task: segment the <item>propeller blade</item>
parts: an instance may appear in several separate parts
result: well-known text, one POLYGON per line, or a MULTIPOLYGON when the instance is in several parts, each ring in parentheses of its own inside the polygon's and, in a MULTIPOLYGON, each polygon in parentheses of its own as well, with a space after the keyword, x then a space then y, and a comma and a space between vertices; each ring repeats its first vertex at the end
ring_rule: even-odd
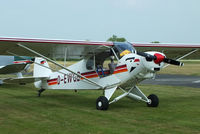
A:
POLYGON ((138 55, 145 57, 147 61, 153 61, 153 59, 155 63, 158 64, 162 62, 164 62, 170 64, 179 66, 183 66, 184 64, 182 62, 171 59, 169 59, 158 53, 157 53, 154 55, 149 54, 144 52, 137 52, 138 55))
POLYGON ((163 61, 166 63, 179 66, 183 66, 184 64, 182 62, 171 59, 165 58, 163 61))
POLYGON ((158 59, 157 58, 157 57, 144 52, 137 52, 138 55, 145 57, 147 61, 150 61, 158 59))

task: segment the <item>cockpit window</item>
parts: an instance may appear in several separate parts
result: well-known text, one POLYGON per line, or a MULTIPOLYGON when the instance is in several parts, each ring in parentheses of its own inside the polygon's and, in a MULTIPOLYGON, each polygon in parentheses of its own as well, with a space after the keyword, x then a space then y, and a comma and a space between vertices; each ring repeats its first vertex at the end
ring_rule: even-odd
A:
POLYGON ((135 53, 135 49, 132 45, 131 43, 125 42, 115 42, 114 45, 114 49, 117 54, 119 57, 119 58, 123 57, 123 56, 128 54, 131 53, 135 53))

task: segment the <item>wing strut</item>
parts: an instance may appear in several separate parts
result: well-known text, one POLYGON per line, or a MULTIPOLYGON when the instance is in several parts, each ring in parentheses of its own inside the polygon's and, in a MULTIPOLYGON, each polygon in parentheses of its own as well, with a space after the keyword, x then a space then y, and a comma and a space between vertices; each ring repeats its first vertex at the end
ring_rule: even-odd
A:
POLYGON ((31 49, 19 43, 17 45, 37 55, 38 55, 38 56, 43 58, 49 61, 62 68, 80 77, 93 84, 103 89, 106 88, 93 81, 77 73, 73 71, 58 63, 53 60, 52 60, 49 58, 31 49))
MULTIPOLYGON (((190 52, 182 56, 175 60, 177 60, 178 61, 194 53, 200 49, 195 49, 190 52)), ((165 68, 171 64, 168 64, 163 67, 164 68, 165 68)))

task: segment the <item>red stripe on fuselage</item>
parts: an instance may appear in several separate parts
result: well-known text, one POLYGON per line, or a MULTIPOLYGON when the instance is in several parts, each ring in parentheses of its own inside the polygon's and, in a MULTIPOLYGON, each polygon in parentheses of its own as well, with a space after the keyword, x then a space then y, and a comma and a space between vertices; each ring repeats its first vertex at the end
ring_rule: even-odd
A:
POLYGON ((82 73, 80 74, 84 76, 85 75, 95 74, 97 72, 94 71, 89 72, 82 73))
POLYGON ((125 69, 115 70, 113 74, 122 73, 123 72, 127 72, 129 70, 127 68, 123 68, 125 69))
MULTIPOLYGON (((87 78, 93 78, 98 77, 98 74, 94 71, 89 72, 81 73, 81 75, 87 78)), ((83 79, 82 77, 81 79, 83 79)))
MULTIPOLYGON (((99 75, 103 75, 102 74, 101 70, 100 73, 99 71, 97 75, 97 72, 93 71, 92 71, 90 72, 81 73, 81 75, 87 78, 95 78, 99 76, 99 75)), ((115 70, 113 74, 121 73, 124 72, 128 71, 127 66, 126 64, 118 66, 115 68, 115 70)), ((104 74, 110 74, 110 70, 104 70, 104 74)), ((82 77, 81 79, 83 79, 82 77)))
POLYGON ((48 83, 51 82, 59 80, 56 78, 54 79, 47 80, 48 83))
POLYGON ((47 84, 49 85, 55 85, 59 83, 56 81, 55 82, 51 82, 47 84))
POLYGON ((115 70, 118 69, 127 67, 126 63, 125 65, 121 65, 116 67, 115 70))

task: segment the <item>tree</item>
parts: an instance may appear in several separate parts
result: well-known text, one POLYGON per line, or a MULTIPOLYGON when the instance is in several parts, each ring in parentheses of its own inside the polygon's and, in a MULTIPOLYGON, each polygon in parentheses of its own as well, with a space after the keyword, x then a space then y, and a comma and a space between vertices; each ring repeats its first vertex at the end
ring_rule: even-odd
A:
POLYGON ((150 43, 161 43, 158 41, 153 41, 150 43))
POLYGON ((126 40, 126 39, 122 37, 120 38, 115 35, 114 35, 107 40, 107 41, 116 42, 125 42, 126 40))

